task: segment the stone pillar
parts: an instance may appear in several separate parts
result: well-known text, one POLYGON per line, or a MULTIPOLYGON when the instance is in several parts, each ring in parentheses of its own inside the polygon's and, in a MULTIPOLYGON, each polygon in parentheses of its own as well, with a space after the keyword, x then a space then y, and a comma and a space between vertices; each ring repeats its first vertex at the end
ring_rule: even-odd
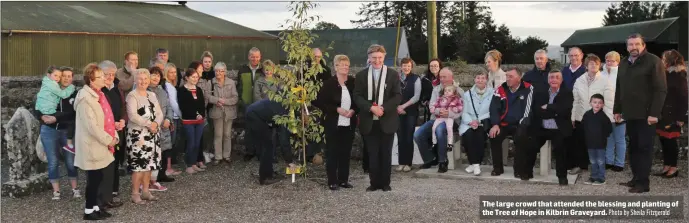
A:
POLYGON ((9 181, 2 185, 2 196, 18 197, 28 195, 32 193, 44 191, 50 188, 48 181, 47 172, 45 172, 45 164, 40 161, 36 153, 36 143, 38 139, 40 123, 33 116, 30 111, 23 107, 19 107, 7 124, 5 137, 7 144, 7 151, 9 162, 4 165, 9 165, 9 181))

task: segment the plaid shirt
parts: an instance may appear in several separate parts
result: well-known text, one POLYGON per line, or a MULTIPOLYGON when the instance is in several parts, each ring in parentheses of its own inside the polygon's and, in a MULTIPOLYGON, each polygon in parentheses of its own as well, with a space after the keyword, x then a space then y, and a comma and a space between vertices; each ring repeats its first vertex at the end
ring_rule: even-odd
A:
MULTIPOLYGON (((548 129, 558 129, 555 119, 544 119, 543 122, 543 128, 548 129)), ((556 92, 552 92, 552 90, 550 89, 548 90, 549 94, 549 105, 552 104, 553 104, 554 99, 557 95, 559 92, 559 88, 556 92)))

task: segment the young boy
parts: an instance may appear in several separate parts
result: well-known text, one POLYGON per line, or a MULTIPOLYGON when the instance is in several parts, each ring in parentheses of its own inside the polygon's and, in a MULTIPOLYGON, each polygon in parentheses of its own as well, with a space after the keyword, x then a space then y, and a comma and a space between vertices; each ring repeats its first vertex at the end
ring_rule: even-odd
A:
POLYGON ((591 185, 601 185, 605 184, 605 160, 607 140, 612 131, 612 124, 609 117, 601 110, 604 105, 604 97, 600 94, 595 94, 591 97, 590 102, 592 109, 585 113, 582 120, 582 125, 584 133, 590 161, 592 166, 589 180, 583 183, 591 185))

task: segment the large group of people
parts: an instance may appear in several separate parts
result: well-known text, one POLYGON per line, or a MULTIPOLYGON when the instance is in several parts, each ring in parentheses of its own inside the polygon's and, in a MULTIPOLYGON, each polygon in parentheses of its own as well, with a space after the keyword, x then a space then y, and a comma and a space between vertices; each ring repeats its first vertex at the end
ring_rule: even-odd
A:
MULTIPOLYGON (((384 64, 387 50, 376 43, 367 50, 369 66, 350 77, 350 59, 345 55, 335 55, 332 75, 319 49, 313 49, 314 59, 324 70, 313 79, 323 83, 312 109, 320 109, 324 115, 319 121, 324 128, 327 183, 330 190, 355 187, 349 182, 350 156, 355 132, 358 128, 364 140, 364 171, 369 173, 370 184, 365 191, 391 191, 392 150, 395 133, 399 141, 399 165, 395 171, 411 172, 415 142, 424 162, 422 170, 437 166, 440 173, 448 172, 448 151, 463 149, 468 154, 469 166, 464 171, 480 176, 486 143, 490 142, 492 165, 491 176, 498 176, 505 172, 503 141, 511 137, 515 144, 514 176, 523 180, 531 180, 539 148, 547 141, 551 142, 556 162, 556 172, 560 185, 568 185, 567 175, 580 173, 591 166, 587 185, 605 185, 605 170, 622 171, 625 166, 626 143, 625 134, 630 138, 629 155, 633 178, 624 184, 634 193, 648 192, 654 136, 659 134, 664 154, 664 171, 655 175, 669 178, 677 176, 677 138, 687 118, 687 81, 684 59, 676 50, 667 51, 660 58, 646 51, 642 36, 636 34, 627 39, 628 57, 622 61, 619 53, 613 51, 605 55, 604 62, 594 54, 586 55, 576 46, 568 51, 570 63, 560 71, 552 69, 544 49, 534 53, 534 68, 525 73, 516 68, 501 69, 501 53, 494 49, 485 54, 486 69, 475 74, 473 86, 465 91, 454 82, 453 73, 437 59, 432 59, 424 75, 413 74, 414 60, 402 58, 399 70, 384 64), (461 148, 454 148, 456 134, 461 138, 461 148)), ((276 65, 269 60, 261 61, 260 49, 252 48, 248 54, 248 64, 240 67, 236 81, 229 77, 227 64, 220 62, 213 63, 213 54, 206 52, 184 70, 169 62, 169 51, 159 48, 147 68, 140 68, 137 52, 127 52, 124 56, 124 67, 118 68, 111 60, 88 64, 83 70, 85 86, 78 91, 72 83, 73 68, 50 66, 37 96, 36 115, 41 121, 41 140, 47 153, 49 178, 53 188, 53 200, 61 199, 58 164, 62 152, 74 198, 81 197, 77 184, 77 167, 87 173, 84 220, 99 220, 113 216, 105 210, 123 205, 119 197, 119 177, 122 166, 132 173, 131 202, 138 205, 159 200, 150 192, 168 190, 161 183, 175 181, 172 177, 184 173, 173 168, 178 152, 184 152, 185 172, 190 175, 206 170, 207 157, 213 157, 212 164, 231 163, 233 121, 244 112, 246 148, 244 160, 248 161, 255 157, 260 161, 259 184, 267 185, 279 182, 281 177, 273 170, 278 146, 289 169, 297 167, 289 141, 292 136, 286 127, 276 124, 272 117, 289 113, 282 105, 268 98, 268 93, 286 90, 275 81, 276 65)))

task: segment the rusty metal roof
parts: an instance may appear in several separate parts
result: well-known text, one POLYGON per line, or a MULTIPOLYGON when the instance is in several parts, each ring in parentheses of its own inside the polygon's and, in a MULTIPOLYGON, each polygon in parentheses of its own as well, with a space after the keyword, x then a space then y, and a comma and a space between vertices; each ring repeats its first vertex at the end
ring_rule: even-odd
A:
POLYGON ((1 27, 3 32, 14 30, 54 32, 63 32, 79 34, 125 34, 200 36, 276 39, 278 37, 246 27, 206 14, 191 9, 182 5, 172 5, 136 2, 98 2, 94 1, 82 2, 52 2, 0 2, 1 15, 1 27))

